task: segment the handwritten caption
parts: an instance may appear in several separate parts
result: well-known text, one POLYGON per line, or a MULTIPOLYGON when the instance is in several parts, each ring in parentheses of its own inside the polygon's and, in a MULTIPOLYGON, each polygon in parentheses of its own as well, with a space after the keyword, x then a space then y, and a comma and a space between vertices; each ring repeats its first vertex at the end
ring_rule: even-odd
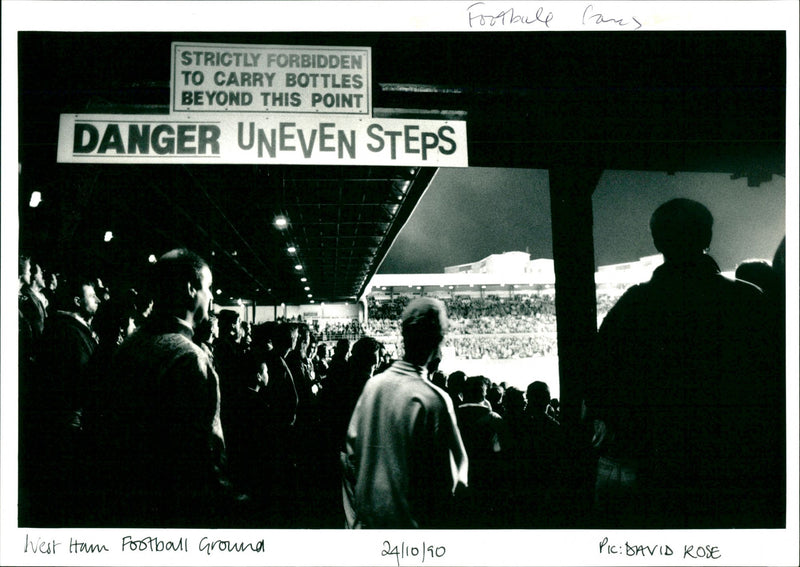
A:
MULTIPOLYGON (((160 553, 188 553, 193 549, 207 555, 211 555, 218 552, 227 553, 265 553, 265 539, 250 541, 235 541, 202 537, 193 548, 188 537, 169 539, 149 536, 135 538, 131 536, 124 536, 121 540, 121 547, 115 549, 124 553, 137 553, 141 552, 160 553)), ((60 553, 77 554, 100 554, 113 551, 104 543, 100 543, 80 540, 70 537, 68 542, 55 539, 38 537, 32 538, 26 533, 25 540, 24 553, 51 555, 56 555, 60 553)))
POLYGON ((470 5, 468 9, 469 27, 474 27, 516 25, 544 24, 545 27, 549 27, 554 16, 552 12, 545 13, 544 8, 538 7, 535 12, 527 13, 516 12, 515 8, 501 9, 489 9, 484 2, 477 2, 470 5))
POLYGON ((619 27, 625 27, 632 26, 631 29, 636 30, 640 29, 642 25, 638 19, 633 16, 629 17, 621 17, 617 15, 606 15, 599 11, 593 4, 588 4, 584 10, 582 20, 582 25, 593 24, 597 25, 610 24, 619 27))
MULTIPOLYGON (((495 4, 490 7, 484 2, 473 2, 467 10, 469 28, 500 27, 511 27, 532 26, 550 28, 555 18, 555 14, 541 6, 524 10, 520 10, 514 7, 499 7, 495 4)), ((637 30, 643 27, 641 22, 633 15, 622 15, 605 13, 593 4, 588 4, 583 11, 581 21, 582 26, 591 25, 604 28, 626 28, 632 30, 637 30)))
POLYGON ((610 543, 608 537, 606 537, 598 543, 598 552, 603 555, 620 555, 630 557, 643 557, 666 556, 682 557, 682 559, 719 559, 723 557, 720 548, 715 545, 710 545, 684 544, 681 556, 679 548, 677 555, 670 545, 663 544, 647 545, 632 543, 628 541, 621 543, 610 543))
POLYGON ((394 544, 387 540, 382 543, 381 556, 384 557, 394 556, 398 567, 400 566, 403 559, 412 558, 415 562, 420 561, 423 563, 428 559, 439 559, 445 556, 447 549, 443 546, 438 546, 424 542, 420 545, 412 544, 403 541, 398 544, 394 544))

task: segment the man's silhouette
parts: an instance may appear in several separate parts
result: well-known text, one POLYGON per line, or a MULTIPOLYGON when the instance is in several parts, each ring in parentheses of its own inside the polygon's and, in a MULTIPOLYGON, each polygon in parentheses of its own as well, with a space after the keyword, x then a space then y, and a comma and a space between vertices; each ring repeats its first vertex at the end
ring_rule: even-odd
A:
POLYGON ((113 359, 111 377, 117 384, 111 407, 112 420, 109 426, 109 467, 113 476, 109 515, 111 522, 134 527, 184 527, 219 526, 228 515, 235 499, 225 472, 225 445, 221 421, 218 377, 207 354, 192 341, 196 327, 208 318, 212 300, 212 273, 207 263, 194 253, 179 248, 163 255, 155 265, 154 311, 145 323, 123 342, 113 359))
POLYGON ((703 204, 687 199, 674 199, 660 206, 651 217, 650 226, 655 247, 664 255, 665 263, 654 271, 651 281, 630 288, 606 316, 598 335, 595 378, 589 389, 586 403, 596 422, 596 441, 601 451, 596 488, 598 522, 608 526, 666 528, 753 528, 783 524, 778 500, 781 447, 775 432, 784 426, 773 418, 783 401, 770 355, 763 296, 755 286, 723 277, 715 261, 707 253, 711 242, 713 217, 703 204))

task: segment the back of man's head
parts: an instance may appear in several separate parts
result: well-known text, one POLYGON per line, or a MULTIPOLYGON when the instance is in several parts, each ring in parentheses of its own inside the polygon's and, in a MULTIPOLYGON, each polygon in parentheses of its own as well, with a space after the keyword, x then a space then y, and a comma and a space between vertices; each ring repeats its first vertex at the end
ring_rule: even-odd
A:
POLYGON ((709 248, 712 238, 713 216, 705 206, 694 200, 682 198, 678 198, 669 201, 658 207, 651 217, 650 226, 654 244, 657 250, 663 254, 666 260, 674 262, 680 262, 700 256, 709 248))
POLYGON ((240 317, 238 312, 230 309, 224 309, 219 311, 217 315, 219 323, 220 333, 220 337, 229 338, 238 336, 239 321, 240 317))
POLYGON ((519 415, 524 411, 526 404, 525 393, 519 389, 514 387, 510 387, 506 390, 504 398, 506 410, 511 414, 519 415))
POLYGON ((783 283, 786 273, 786 238, 784 237, 776 250, 772 262, 772 266, 777 278, 783 283))
POLYGON ((490 383, 489 379, 483 376, 469 376, 466 380, 463 390, 463 398, 464 402, 473 403, 480 403, 485 399, 487 390, 490 383))
POLYGON ((741 280, 754 284, 764 292, 771 293, 776 283, 776 276, 774 271, 770 262, 762 259, 751 259, 743 262, 738 265, 735 271, 735 278, 741 280))
POLYGON ((439 387, 443 389, 447 389, 447 376, 444 372, 440 370, 435 370, 431 375, 431 379, 432 383, 439 387))
POLYGON ((274 335, 277 323, 273 321, 268 321, 254 325, 252 331, 252 338, 253 346, 258 350, 265 351, 270 350, 273 346, 274 335))
POLYGON ((154 304, 154 310, 163 315, 182 315, 182 310, 191 308, 191 303, 187 285, 199 288, 202 282, 204 268, 208 268, 208 264, 197 254, 186 249, 176 249, 166 253, 159 258, 154 267, 152 284, 154 304))
POLYGON ((336 341, 334 349, 334 358, 341 359, 345 359, 349 356, 351 347, 350 339, 342 338, 336 341))
POLYGON ((279 356, 284 357, 295 346, 298 333, 298 326, 294 323, 284 321, 277 324, 273 331, 272 343, 276 352, 279 356))
POLYGON ((215 314, 211 313, 210 312, 209 317, 197 324, 193 338, 196 344, 209 343, 213 337, 213 329, 216 322, 218 325, 218 320, 215 314))
POLYGON ((298 332, 298 338, 296 348, 300 349, 301 348, 306 349, 308 346, 308 344, 311 340, 311 333, 310 326, 306 323, 301 322, 296 325, 298 332))
POLYGON ((548 385, 544 382, 540 381, 533 381, 528 387, 526 392, 528 407, 532 410, 539 410, 544 411, 550 401, 550 393, 548 385))
POLYGON ((381 343, 372 337, 363 337, 354 343, 349 360, 352 367, 359 368, 366 368, 377 365, 379 361, 379 354, 381 347, 381 343))
POLYGON ((448 377, 448 390, 453 393, 460 394, 463 390, 464 385, 466 380, 466 374, 462 371, 458 370, 451 373, 448 377))
POLYGON ((448 324, 445 305, 438 299, 422 297, 411 301, 402 314, 402 333, 406 360, 415 364, 424 365, 429 361, 432 355, 436 353, 446 333, 448 324))

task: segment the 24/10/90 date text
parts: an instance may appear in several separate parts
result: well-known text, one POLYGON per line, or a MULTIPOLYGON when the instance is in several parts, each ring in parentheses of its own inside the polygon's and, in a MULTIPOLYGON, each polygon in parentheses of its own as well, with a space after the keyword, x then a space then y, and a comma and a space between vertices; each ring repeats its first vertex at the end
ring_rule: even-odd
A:
POLYGON ((411 558, 416 561, 420 561, 424 563, 426 559, 436 559, 444 557, 447 549, 443 546, 437 546, 423 542, 421 545, 409 544, 403 541, 398 545, 387 540, 383 542, 381 557, 394 556, 399 567, 401 560, 407 558, 411 558))

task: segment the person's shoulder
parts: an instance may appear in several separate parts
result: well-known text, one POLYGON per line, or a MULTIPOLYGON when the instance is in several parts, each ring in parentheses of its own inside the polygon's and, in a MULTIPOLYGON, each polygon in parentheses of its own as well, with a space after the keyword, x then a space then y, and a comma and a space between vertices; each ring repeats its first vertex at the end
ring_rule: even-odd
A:
POLYGON ((133 352, 152 351, 162 353, 161 357, 167 355, 173 360, 182 359, 195 359, 207 361, 208 357, 200 346, 196 344, 185 334, 176 329, 167 330, 154 328, 145 327, 138 329, 119 348, 133 352))
POLYGON ((91 334, 91 330, 84 324, 83 324, 70 314, 62 311, 57 311, 47 318, 45 326, 46 331, 62 334, 65 333, 70 333, 91 334))
POLYGON ((629 310, 650 302, 654 294, 657 293, 655 287, 651 281, 634 284, 626 289, 613 305, 609 311, 615 314, 629 310))
POLYGON ((368 390, 372 391, 386 389, 397 390, 402 383, 402 377, 398 374, 394 372, 390 368, 369 378, 364 386, 364 390, 368 390))
POLYGON ((757 286, 749 282, 742 280, 728 277, 719 273, 715 279, 716 284, 744 296, 755 297, 761 297, 764 295, 762 290, 757 286))
POLYGON ((449 396, 433 384, 425 379, 394 368, 390 366, 387 370, 370 378, 364 388, 364 392, 381 392, 381 395, 389 394, 393 397, 401 396, 416 400, 429 407, 440 405, 446 409, 445 397, 449 399, 449 396))
POLYGON ((454 414, 455 410, 452 400, 446 392, 428 380, 421 380, 418 385, 417 392, 421 399, 429 410, 445 413, 449 413, 454 414))
POLYGON ((727 277, 719 273, 714 279, 713 292, 719 301, 731 307, 737 306, 758 308, 766 304, 766 297, 760 288, 748 282, 727 277))
POLYGON ((158 342, 166 346, 179 350, 194 351, 195 349, 202 350, 187 336, 183 333, 177 330, 170 330, 153 334, 153 339, 158 342))
POLYGON ((487 412, 480 418, 480 421, 491 425, 492 426, 496 426, 504 422, 503 417, 498 413, 494 411, 487 408, 487 412))
POLYGON ((206 352, 198 345, 181 333, 171 333, 161 337, 167 341, 164 345, 169 353, 170 360, 172 361, 171 365, 176 369, 180 368, 179 373, 190 370, 192 374, 202 375, 205 379, 211 374, 213 367, 211 360, 206 352))
POLYGON ((68 313, 63 311, 54 311, 49 317, 47 322, 50 327, 61 326, 67 325, 76 322, 72 316, 68 313))
POLYGON ((650 299, 652 294, 657 292, 655 284, 651 281, 645 281, 631 286, 621 295, 615 306, 630 304, 650 299))
POLYGON ((623 324, 628 324, 639 320, 637 313, 648 308, 653 302, 653 286, 649 281, 644 283, 636 284, 627 289, 617 300, 609 310, 605 317, 601 326, 601 330, 606 333, 610 327, 614 327, 623 324))

